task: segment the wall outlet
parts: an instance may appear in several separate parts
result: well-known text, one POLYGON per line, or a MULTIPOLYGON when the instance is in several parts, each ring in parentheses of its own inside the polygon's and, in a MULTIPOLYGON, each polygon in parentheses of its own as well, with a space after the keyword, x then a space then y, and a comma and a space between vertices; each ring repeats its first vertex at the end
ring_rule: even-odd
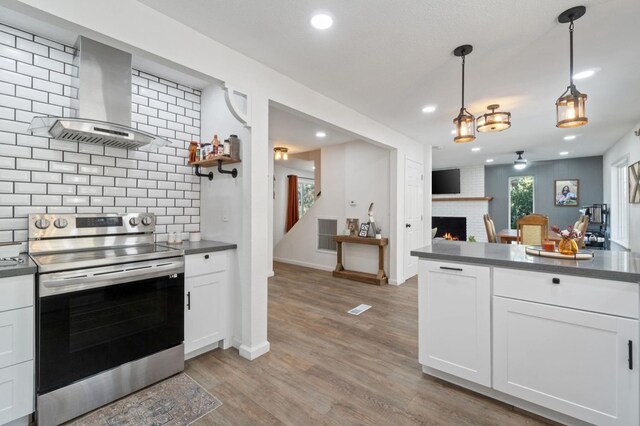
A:
POLYGON ((354 201, 350 201, 349 204, 349 206, 354 207, 358 206, 356 205, 358 204, 354 201))

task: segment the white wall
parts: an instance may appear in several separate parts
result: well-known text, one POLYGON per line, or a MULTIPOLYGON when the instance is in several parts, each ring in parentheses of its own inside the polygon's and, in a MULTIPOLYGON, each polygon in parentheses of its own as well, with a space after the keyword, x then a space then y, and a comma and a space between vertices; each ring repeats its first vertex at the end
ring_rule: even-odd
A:
MULTIPOLYGON (((457 217, 467 217, 467 237, 471 236, 475 236, 477 241, 482 242, 487 242, 487 237, 482 216, 488 212, 488 205, 489 201, 462 201, 450 202, 446 201, 444 202, 434 202, 432 206, 432 216, 457 217)), ((443 194, 434 195, 435 198, 481 197, 485 197, 484 170, 484 166, 470 166, 460 168, 460 194, 443 194)))
POLYGON ((287 215, 288 191, 288 175, 296 175, 300 177, 305 177, 314 180, 314 171, 301 170, 287 167, 280 164, 275 164, 274 169, 274 187, 275 197, 273 201, 273 246, 276 246, 285 234, 286 221, 287 215))
MULTIPOLYGON (((359 219, 361 223, 368 220, 367 212, 370 202, 374 203, 373 213, 377 226, 382 228, 382 236, 389 237, 390 209, 389 178, 390 151, 365 142, 357 141, 323 148, 321 152, 323 170, 322 175, 322 195, 314 204, 312 208, 282 239, 274 249, 274 260, 287 262, 327 270, 334 270, 336 262, 336 252, 317 251, 317 218, 332 218, 337 220, 339 233, 344 229, 347 216, 359 219), (355 202, 356 206, 350 206, 351 201, 355 202)), ((349 269, 366 272, 375 272, 377 268, 377 255, 375 248, 352 245, 344 245, 345 266, 349 269)), ((385 269, 389 275, 390 260, 387 252, 385 260, 385 269)), ((389 279, 396 279, 392 272, 389 279)))
MULTIPOLYGON (((612 204, 612 190, 611 167, 623 158, 628 156, 629 166, 640 160, 640 138, 634 134, 634 130, 640 129, 640 122, 631 129, 612 147, 605 153, 603 160, 604 202, 611 206, 612 204)), ((629 239, 630 245, 629 249, 636 252, 640 252, 640 204, 629 204, 629 226, 630 232, 629 239)), ((612 226, 615 219, 615 214, 611 218, 612 226)))
POLYGON ((403 278, 404 234, 404 178, 401 174, 406 156, 420 159, 424 157, 423 145, 295 81, 290 78, 211 39, 189 27, 134 0, 123 0, 115 2, 89 2, 82 0, 8 0, 2 4, 20 12, 169 66, 182 66, 230 84, 249 96, 248 115, 251 120, 250 150, 246 151, 243 158, 243 167, 247 181, 243 186, 243 228, 248 236, 241 243, 247 245, 240 261, 246 273, 241 283, 242 338, 241 355, 252 359, 268 350, 267 331, 267 278, 270 262, 270 223, 266 212, 270 205, 269 163, 273 153, 269 151, 268 128, 269 101, 273 101, 342 128, 363 139, 373 141, 398 150, 391 165, 392 174, 398 171, 395 189, 391 191, 392 221, 390 236, 391 273, 403 278))

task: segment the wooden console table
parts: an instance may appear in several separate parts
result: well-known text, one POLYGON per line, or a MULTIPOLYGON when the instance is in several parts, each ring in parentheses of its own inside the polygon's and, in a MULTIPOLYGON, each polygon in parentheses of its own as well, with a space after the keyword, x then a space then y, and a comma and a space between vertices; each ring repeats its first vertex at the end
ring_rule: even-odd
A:
POLYGON ((335 270, 333 272, 334 277, 344 278, 376 285, 388 284, 388 278, 384 270, 384 247, 388 245, 388 238, 379 239, 354 236, 342 236, 338 235, 333 237, 337 244, 337 262, 335 270), (377 274, 346 270, 343 264, 342 243, 348 243, 378 246, 378 270, 377 274))

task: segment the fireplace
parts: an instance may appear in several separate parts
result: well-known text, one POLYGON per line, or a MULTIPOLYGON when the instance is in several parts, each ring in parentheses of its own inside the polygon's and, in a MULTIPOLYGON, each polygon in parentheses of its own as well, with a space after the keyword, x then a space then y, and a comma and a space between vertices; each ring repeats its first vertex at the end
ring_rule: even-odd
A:
POLYGON ((432 216, 432 227, 437 228, 436 238, 443 238, 453 240, 467 241, 467 226, 465 217, 442 217, 432 216))

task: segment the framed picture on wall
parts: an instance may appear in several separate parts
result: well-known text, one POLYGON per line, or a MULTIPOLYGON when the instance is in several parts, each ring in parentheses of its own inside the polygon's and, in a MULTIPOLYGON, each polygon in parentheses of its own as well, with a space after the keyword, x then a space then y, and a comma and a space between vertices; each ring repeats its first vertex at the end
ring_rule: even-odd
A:
POLYGON ((629 169, 629 203, 635 204, 640 203, 640 161, 628 167, 629 169))
POLYGON ((555 202, 555 206, 578 206, 579 202, 579 179, 567 179, 565 180, 555 180, 554 184, 555 202))
POLYGON ((370 224, 367 221, 366 223, 362 223, 360 226, 360 230, 358 236, 363 237, 367 237, 367 236, 369 229, 370 224))

